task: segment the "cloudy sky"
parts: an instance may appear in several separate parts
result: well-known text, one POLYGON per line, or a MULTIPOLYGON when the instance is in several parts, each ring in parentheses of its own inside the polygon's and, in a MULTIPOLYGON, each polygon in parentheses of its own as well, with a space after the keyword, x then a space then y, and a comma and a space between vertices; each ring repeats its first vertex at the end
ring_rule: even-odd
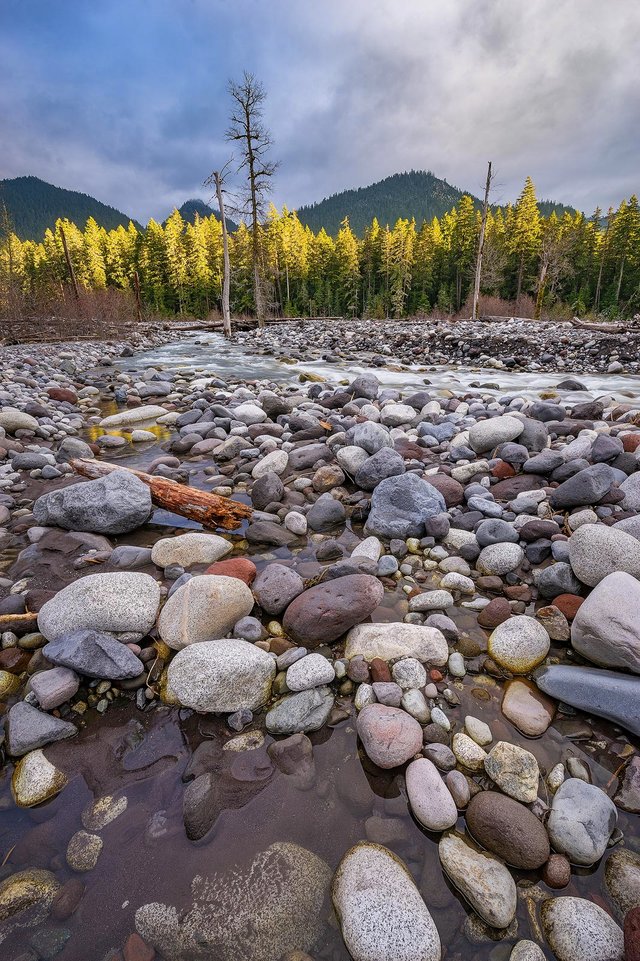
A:
POLYGON ((248 68, 264 82, 269 95, 265 116, 276 143, 274 156, 281 160, 273 200, 293 207, 412 168, 426 168, 475 194, 481 193, 487 159, 497 170, 495 202, 516 198, 526 174, 532 175, 540 197, 556 199, 591 211, 597 203, 605 208, 640 190, 640 82, 640 4, 631 0, 315 0, 0 0, 0 178, 33 174, 58 185, 86 192, 145 222, 194 195, 209 199, 202 180, 229 155, 224 135, 229 107, 226 82, 248 68))

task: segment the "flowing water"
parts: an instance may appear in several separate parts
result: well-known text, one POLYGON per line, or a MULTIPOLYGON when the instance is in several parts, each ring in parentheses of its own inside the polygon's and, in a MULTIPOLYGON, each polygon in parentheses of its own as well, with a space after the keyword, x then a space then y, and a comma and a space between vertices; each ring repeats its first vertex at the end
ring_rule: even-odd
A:
MULTIPOLYGON (((406 861, 434 917, 443 943, 443 961, 507 961, 514 939, 513 931, 502 941, 470 942, 465 932, 471 912, 440 871, 436 836, 424 831, 408 812, 402 771, 380 772, 359 750, 353 717, 311 735, 316 773, 314 786, 302 791, 292 778, 273 770, 263 748, 235 763, 214 829, 198 844, 187 840, 182 819, 183 776, 196 747, 207 739, 219 748, 233 736, 222 719, 195 716, 188 711, 155 704, 142 713, 126 698, 112 703, 104 717, 89 709, 78 737, 46 748, 47 757, 69 775, 70 785, 51 802, 29 811, 16 808, 10 794, 10 768, 0 770, 0 879, 11 871, 37 867, 52 869, 62 882, 72 876, 64 858, 70 837, 82 827, 81 813, 91 801, 105 795, 127 796, 127 810, 100 832, 105 844, 95 869, 81 877, 86 890, 77 910, 69 918, 11 932, 0 946, 1 961, 56 957, 61 961, 103 961, 135 930, 134 917, 138 906, 157 901, 187 913, 191 905, 191 883, 198 874, 207 878, 245 867, 274 841, 293 841, 323 857, 333 870, 344 853, 356 841, 367 838, 384 843, 406 861)), ((571 755, 587 761, 594 781, 611 794, 617 783, 615 773, 630 746, 626 734, 597 719, 560 713, 541 739, 528 740, 501 715, 502 684, 484 675, 469 674, 450 685, 462 702, 451 714, 459 724, 468 712, 489 723, 495 742, 504 739, 532 750, 544 772, 571 755)), ((214 335, 145 352, 120 362, 123 369, 196 370, 231 381, 254 379, 293 383, 303 371, 314 371, 335 382, 358 373, 363 368, 312 363, 292 367, 269 357, 256 357, 214 335)), ((473 382, 497 384, 496 393, 538 394, 567 375, 521 375, 490 371, 376 371, 385 385, 410 389, 424 386, 424 377, 434 386, 455 389, 473 382)), ((312 546, 266 551, 249 547, 239 533, 233 555, 250 555, 259 568, 274 559, 295 564, 305 578, 320 571, 312 546)), ((538 940, 535 895, 553 895, 533 873, 514 872, 519 887, 518 937, 538 940)), ((322 915, 322 936, 311 953, 317 961, 349 961, 328 901, 322 915)), ((148 526, 118 541, 146 546, 190 522, 157 510, 148 526)), ((561 894, 587 897, 603 903, 602 865, 574 871, 570 885, 561 894)), ((145 466, 161 451, 167 438, 161 431, 156 441, 108 452, 130 466, 145 466)), ((407 609, 406 595, 389 585, 383 605, 374 613, 374 620, 401 620, 407 609)), ((469 640, 484 651, 487 638, 470 612, 458 606, 449 612, 469 640)), ((619 825, 629 846, 634 847, 635 817, 620 812, 619 825)), ((609 378, 579 377, 595 395, 611 390, 609 378)), ((193 462, 192 485, 206 487, 205 469, 212 460, 193 462)), ((637 378, 616 379, 616 392, 637 393, 637 378)), ((78 574, 69 567, 60 574, 56 589, 78 574)), ((232 886, 224 909, 235 911, 232 886)), ((550 655, 563 658, 562 646, 554 646, 550 655)), ((259 716, 251 727, 261 728, 259 716)))

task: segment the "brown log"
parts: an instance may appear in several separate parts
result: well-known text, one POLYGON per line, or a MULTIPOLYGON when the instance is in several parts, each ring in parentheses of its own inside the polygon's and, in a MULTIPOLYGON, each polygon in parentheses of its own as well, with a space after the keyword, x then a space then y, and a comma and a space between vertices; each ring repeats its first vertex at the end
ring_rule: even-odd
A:
POLYGON ((614 334, 629 332, 627 326, 623 324, 597 323, 581 321, 578 317, 573 317, 571 320, 572 325, 581 329, 607 333, 614 334))
POLYGON ((252 517, 252 508, 237 501, 195 488, 167 479, 122 466, 99 461, 84 459, 75 459, 70 462, 76 472, 93 480, 105 476, 115 470, 125 470, 133 474, 149 487, 153 503, 160 507, 198 522, 206 527, 233 530, 241 526, 243 520, 252 517))

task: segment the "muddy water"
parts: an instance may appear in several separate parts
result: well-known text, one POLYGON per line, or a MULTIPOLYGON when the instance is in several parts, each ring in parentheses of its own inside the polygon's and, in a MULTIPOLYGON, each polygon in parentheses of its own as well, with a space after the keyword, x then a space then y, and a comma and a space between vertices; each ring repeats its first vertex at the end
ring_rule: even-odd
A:
MULTIPOLYGON (((260 764, 245 755, 234 755, 232 775, 243 789, 225 794, 216 824, 203 840, 195 844, 186 839, 182 816, 185 771, 195 749, 206 739, 221 747, 233 736, 221 719, 197 717, 188 711, 153 705, 142 713, 127 696, 113 702, 104 716, 87 710, 79 737, 46 748, 47 757, 69 775, 70 785, 53 801, 29 812, 15 807, 10 794, 9 767, 0 772, 0 861, 13 871, 37 866, 53 870, 62 882, 73 875, 64 860, 68 841, 81 826, 81 812, 94 799, 109 794, 128 797, 127 811, 100 832, 105 844, 96 868, 81 878, 87 887, 77 910, 70 918, 12 932, 0 946, 1 961, 28 961, 33 936, 69 935, 58 961, 100 961, 121 948, 134 929, 135 910, 147 902, 163 902, 185 913, 191 906, 191 882, 197 874, 209 878, 244 866, 274 841, 293 841, 319 854, 333 869, 347 848, 365 837, 385 844, 407 862, 435 919, 442 940, 444 961, 507 961, 514 939, 512 930, 502 942, 468 940, 470 910, 444 878, 438 863, 437 836, 424 831, 408 813, 402 772, 381 772, 359 751, 353 715, 334 727, 312 734, 316 775, 314 787, 302 792, 291 778, 270 769, 264 750, 259 748, 260 764)), ((495 740, 515 742, 533 752, 543 771, 572 755, 588 762, 594 781, 612 795, 618 783, 615 775, 629 746, 627 736, 612 726, 581 714, 560 712, 544 736, 536 741, 525 738, 501 714, 502 683, 484 675, 471 674, 450 684, 461 702, 452 715, 460 725, 467 712, 489 723, 495 740)), ((554 893, 538 881, 537 873, 515 872, 519 892, 518 937, 538 940, 536 896, 554 893)), ((250 555, 259 568, 275 558, 296 563, 304 576, 311 577, 320 569, 310 545, 266 552, 249 548, 238 533, 234 555, 250 555)), ((322 936, 312 953, 318 961, 348 961, 348 956, 327 903, 322 936)), ((604 904, 602 863, 592 869, 576 869, 564 894, 582 896, 604 904)), ((191 523, 157 510, 148 526, 121 541, 149 546, 157 539, 191 523)), ((156 441, 107 452, 128 466, 145 467, 162 449, 167 436, 160 430, 156 441)), ((228 376, 279 378, 230 349, 228 369, 207 360, 210 370, 228 376)), ((384 604, 374 613, 374 620, 401 620, 408 607, 401 588, 388 581, 384 604)), ((475 615, 460 606, 448 611, 463 632, 484 650, 487 636, 477 625, 475 615)), ((136 366, 177 367, 183 344, 132 360, 136 366)), ((620 811, 619 823, 628 846, 637 850, 635 818, 620 811)), ((213 462, 202 459, 190 483, 206 488, 204 469, 213 462)), ((81 573, 66 565, 60 579, 67 582, 81 573)), ((267 357, 263 363, 283 369, 290 378, 297 374, 267 357)), ((554 646, 550 655, 564 659, 564 649, 554 646)), ((261 716, 250 727, 261 730, 261 716)))

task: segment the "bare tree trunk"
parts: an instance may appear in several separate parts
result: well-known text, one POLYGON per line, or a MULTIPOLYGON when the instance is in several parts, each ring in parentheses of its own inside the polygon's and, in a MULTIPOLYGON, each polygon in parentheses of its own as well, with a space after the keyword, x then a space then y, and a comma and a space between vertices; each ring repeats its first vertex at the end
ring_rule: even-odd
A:
POLYGON ((548 269, 548 262, 543 260, 539 279, 534 314, 534 319, 540 319, 541 315, 543 301, 546 285, 546 280, 548 269))
POLYGON ((481 280, 482 264, 488 208, 488 201, 491 183, 492 169, 492 163, 488 161, 488 167, 484 198, 483 209, 477 256, 474 286, 472 313, 473 320, 477 319, 481 280))
POLYGON ((134 287, 136 303, 137 320, 139 324, 142 320, 142 309, 139 274, 137 270, 134 273, 134 287))
POLYGON ((619 301, 621 292, 623 276, 624 269, 625 263, 625 256, 623 255, 620 265, 620 270, 618 278, 616 293, 616 305, 619 301))
POLYGON ((59 225, 59 231, 61 236, 65 257, 73 287, 76 300, 80 299, 79 289, 72 261, 70 256, 65 233, 61 222, 59 225))
POLYGON ((604 264, 604 251, 600 263, 595 294, 594 299, 594 310, 597 312, 599 309, 601 295, 602 279, 604 264))
POLYGON ((524 269, 524 254, 525 253, 521 254, 519 267, 518 274, 517 287, 516 302, 519 302, 520 300, 522 289, 522 284, 524 269))
POLYGON ((223 245, 223 280, 222 301, 223 323, 224 336, 231 337, 230 296, 230 263, 227 230, 223 198, 221 177, 219 172, 214 171, 214 176, 216 191, 220 212, 222 229, 223 245))

